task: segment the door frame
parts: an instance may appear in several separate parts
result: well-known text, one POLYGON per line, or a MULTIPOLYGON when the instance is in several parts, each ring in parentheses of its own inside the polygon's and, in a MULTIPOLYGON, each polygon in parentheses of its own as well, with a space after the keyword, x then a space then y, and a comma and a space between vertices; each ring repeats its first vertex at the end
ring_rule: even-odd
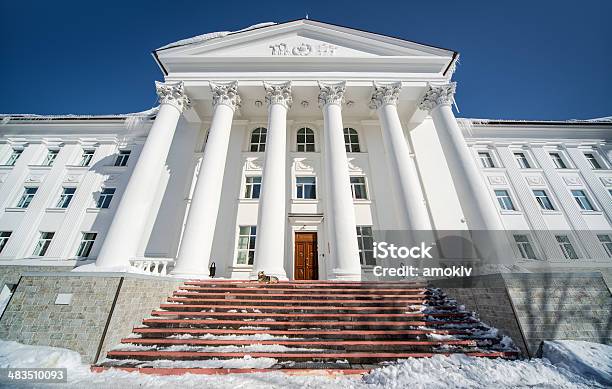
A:
POLYGON ((295 273, 296 251, 296 244, 297 240, 296 236, 299 234, 305 234, 314 235, 314 248, 316 255, 314 259, 314 264, 316 268, 316 278, 311 280, 320 280, 319 252, 318 241, 319 243, 319 235, 317 230, 297 230, 293 232, 293 238, 292 236, 293 243, 292 266, 292 276, 295 281, 295 273))

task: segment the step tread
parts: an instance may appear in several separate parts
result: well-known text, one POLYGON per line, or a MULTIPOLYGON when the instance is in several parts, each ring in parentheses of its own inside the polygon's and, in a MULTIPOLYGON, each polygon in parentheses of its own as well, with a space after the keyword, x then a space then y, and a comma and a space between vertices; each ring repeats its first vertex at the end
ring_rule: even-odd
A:
POLYGON ((123 338, 120 343, 145 344, 157 344, 186 345, 274 345, 297 346, 311 345, 313 346, 338 345, 386 346, 403 345, 424 346, 453 345, 476 345, 476 341, 472 339, 424 340, 399 340, 383 341, 325 340, 256 340, 234 339, 177 339, 155 338, 123 338))
POLYGON ((212 329, 190 328, 159 328, 143 327, 141 328, 134 328, 133 333, 174 333, 217 334, 231 334, 253 335, 258 334, 281 335, 352 335, 423 335, 428 334, 451 335, 468 335, 468 331, 457 329, 433 329, 427 330, 423 329, 407 330, 286 330, 226 329, 212 329))
POLYGON ((217 312, 183 311, 152 311, 151 314, 155 316, 218 316, 241 317, 302 317, 306 318, 311 317, 331 317, 380 318, 387 317, 391 318, 414 317, 419 318, 431 316, 434 317, 456 317, 469 315, 469 312, 448 312, 422 313, 418 312, 402 313, 285 313, 278 313, 234 312, 217 312))
POLYGON ((443 322, 431 321, 347 321, 286 321, 268 321, 262 320, 258 321, 254 320, 250 321, 238 320, 224 320, 210 319, 206 320, 194 319, 144 319, 143 323, 185 324, 237 324, 245 326, 254 324, 263 325, 289 325, 294 326, 298 325, 309 326, 319 326, 319 325, 343 327, 348 325, 353 326, 359 325, 394 326, 406 325, 417 326, 423 326, 435 324, 476 324, 476 321, 447 321, 443 322))

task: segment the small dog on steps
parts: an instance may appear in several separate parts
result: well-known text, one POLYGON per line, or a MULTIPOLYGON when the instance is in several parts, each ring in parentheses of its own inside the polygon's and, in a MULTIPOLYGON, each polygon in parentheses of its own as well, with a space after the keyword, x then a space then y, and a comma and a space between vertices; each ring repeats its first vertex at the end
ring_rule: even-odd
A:
POLYGON ((258 274, 258 281, 261 283, 271 284, 272 283, 278 283, 279 281, 279 279, 277 277, 273 276, 269 276, 265 275, 264 271, 260 271, 258 274))

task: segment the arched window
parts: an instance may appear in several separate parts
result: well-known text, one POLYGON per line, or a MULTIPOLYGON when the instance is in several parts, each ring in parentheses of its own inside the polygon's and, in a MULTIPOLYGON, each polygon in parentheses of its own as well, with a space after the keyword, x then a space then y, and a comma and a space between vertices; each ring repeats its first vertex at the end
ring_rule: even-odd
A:
POLYGON ((297 133, 297 152, 315 152, 315 141, 314 132, 312 129, 304 127, 299 129, 297 133))
POLYGON ((346 152, 360 152, 359 138, 356 130, 352 128, 344 128, 344 136, 346 152))
POLYGON ((264 152, 265 150, 266 139, 267 129, 262 127, 259 127, 254 129, 251 133, 250 146, 250 152, 264 152))

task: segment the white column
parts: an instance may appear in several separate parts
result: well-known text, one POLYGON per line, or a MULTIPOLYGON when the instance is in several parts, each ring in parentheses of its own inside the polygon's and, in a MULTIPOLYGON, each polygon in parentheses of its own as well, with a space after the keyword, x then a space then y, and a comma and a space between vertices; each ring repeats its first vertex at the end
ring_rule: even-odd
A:
POLYGON ((421 185, 413 158, 413 154, 406 140, 397 111, 397 103, 401 87, 401 82, 386 85, 374 83, 375 90, 370 103, 370 108, 376 109, 379 117, 388 154, 388 163, 391 170, 391 176, 396 178, 399 184, 400 200, 402 207, 399 211, 402 226, 410 230, 416 230, 427 231, 432 229, 421 185))
POLYGON ((504 230, 503 226, 488 189, 481 175, 454 116, 451 106, 457 83, 438 85, 430 85, 418 108, 429 112, 432 118, 456 189, 469 226, 471 230, 504 230))
POLYGON ((355 214, 350 184, 350 179, 344 139, 341 106, 344 97, 345 82, 337 84, 327 84, 319 83, 320 91, 318 101, 323 110, 324 122, 324 131, 326 187, 327 208, 326 217, 328 228, 330 232, 329 244, 333 263, 332 270, 332 278, 340 280, 361 280, 361 268, 358 249, 355 214))
POLYGON ((284 268, 285 246, 286 210, 286 147, 287 129, 286 122, 287 112, 292 103, 291 88, 291 82, 276 85, 263 82, 266 93, 265 97, 268 104, 268 125, 262 179, 262 185, 259 203, 254 265, 252 277, 256 277, 259 271, 263 271, 268 275, 273 275, 283 279, 287 279, 286 272, 284 268))
POLYGON ((237 82, 226 84, 210 84, 212 92, 214 111, 207 141, 205 146, 200 169, 193 195, 175 267, 172 274, 207 276, 213 239, 216 227, 223 182, 224 173, 234 111, 240 103, 237 82))
POLYGON ((184 91, 183 82, 167 83, 156 82, 156 90, 159 97, 160 107, 122 197, 96 261, 96 266, 123 270, 129 266, 129 260, 135 256, 148 216, 151 212, 162 169, 165 163, 180 116, 183 111, 189 108, 190 102, 184 91))

